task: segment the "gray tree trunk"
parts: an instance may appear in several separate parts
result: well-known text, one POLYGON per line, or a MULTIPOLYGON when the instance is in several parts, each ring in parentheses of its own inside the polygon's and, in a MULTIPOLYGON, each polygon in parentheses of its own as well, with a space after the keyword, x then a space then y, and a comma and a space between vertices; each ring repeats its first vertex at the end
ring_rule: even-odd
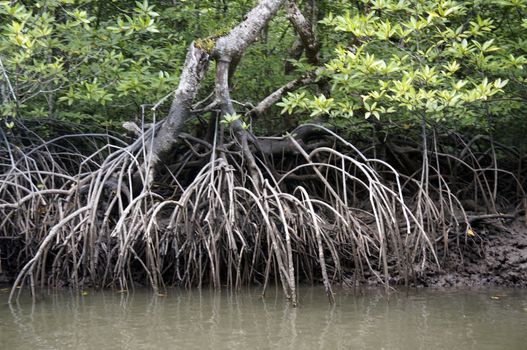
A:
MULTIPOLYGON (((151 166, 155 167, 170 151, 183 129, 184 124, 191 118, 191 106, 198 93, 200 83, 206 72, 209 60, 213 59, 218 62, 217 66, 216 101, 222 108, 223 113, 231 113, 233 109, 230 100, 228 80, 223 80, 224 75, 221 70, 226 68, 231 74, 246 48, 257 39, 261 31, 286 0, 261 0, 247 15, 245 20, 231 30, 228 34, 217 39, 212 50, 208 51, 195 42, 191 44, 183 68, 178 87, 175 92, 173 101, 167 118, 154 138, 151 151, 152 159, 151 166)), ((237 133, 242 139, 242 145, 246 143, 247 134, 237 129, 237 133)), ((234 128, 241 127, 235 123, 234 128)))

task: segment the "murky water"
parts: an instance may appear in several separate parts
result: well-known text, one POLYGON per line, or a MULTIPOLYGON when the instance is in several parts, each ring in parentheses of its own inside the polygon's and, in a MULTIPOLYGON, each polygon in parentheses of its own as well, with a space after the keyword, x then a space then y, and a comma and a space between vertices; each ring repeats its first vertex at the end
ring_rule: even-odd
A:
POLYGON ((395 293, 388 298, 380 291, 353 293, 338 292, 336 305, 330 306, 321 288, 301 288, 300 293, 300 307, 291 308, 279 291, 270 293, 262 300, 258 290, 241 291, 237 296, 227 292, 170 290, 166 296, 156 296, 148 291, 137 291, 130 295, 108 292, 60 293, 46 296, 34 305, 28 297, 22 297, 17 307, 6 306, 7 290, 0 291, 0 349, 240 349, 479 349, 527 349, 527 290, 445 291, 425 290, 395 293))

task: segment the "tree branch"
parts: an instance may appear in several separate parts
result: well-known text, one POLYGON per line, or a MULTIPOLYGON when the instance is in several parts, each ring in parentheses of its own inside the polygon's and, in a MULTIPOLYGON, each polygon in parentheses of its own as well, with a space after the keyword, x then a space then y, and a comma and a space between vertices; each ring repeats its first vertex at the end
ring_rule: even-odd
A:
POLYGON ((285 8, 287 13, 287 17, 292 24, 299 35, 303 45, 308 63, 318 66, 320 61, 319 54, 320 46, 315 36, 311 22, 305 18, 294 1, 292 0, 287 0, 285 8))
POLYGON ((259 102, 257 106, 252 109, 249 113, 254 116, 259 116, 265 113, 268 109, 282 98, 286 93, 297 90, 299 88, 307 85, 313 82, 316 76, 314 72, 310 72, 297 79, 291 81, 282 86, 269 95, 259 102))
POLYGON ((233 60, 242 55, 246 48, 257 39, 261 31, 282 5, 285 0, 261 0, 258 5, 251 10, 247 15, 245 20, 231 30, 226 36, 220 37, 217 41, 212 53, 213 57, 225 59, 228 57, 233 60))
POLYGON ((176 141, 178 136, 181 132, 185 123, 191 115, 190 111, 192 103, 198 92, 199 85, 205 74, 207 69, 209 58, 209 54, 205 51, 192 43, 190 46, 183 68, 177 90, 175 91, 174 98, 169 113, 163 126, 155 137, 153 142, 152 151, 152 160, 154 165, 161 159, 164 154, 170 150, 172 146, 176 141))

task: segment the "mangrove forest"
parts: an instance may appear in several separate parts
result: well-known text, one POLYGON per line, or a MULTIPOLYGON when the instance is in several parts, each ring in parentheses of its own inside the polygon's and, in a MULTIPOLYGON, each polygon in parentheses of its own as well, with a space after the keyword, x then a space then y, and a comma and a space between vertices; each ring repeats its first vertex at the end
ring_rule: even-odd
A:
POLYGON ((10 302, 24 289, 35 293, 44 288, 114 289, 122 292, 143 285, 161 294, 167 287, 233 289, 255 285, 263 292, 277 285, 293 306, 298 303, 298 288, 304 284, 320 284, 332 303, 335 287, 383 286, 387 291, 397 286, 527 286, 527 0, 143 0, 9 0, 0 3, 0 282, 10 286, 10 302))

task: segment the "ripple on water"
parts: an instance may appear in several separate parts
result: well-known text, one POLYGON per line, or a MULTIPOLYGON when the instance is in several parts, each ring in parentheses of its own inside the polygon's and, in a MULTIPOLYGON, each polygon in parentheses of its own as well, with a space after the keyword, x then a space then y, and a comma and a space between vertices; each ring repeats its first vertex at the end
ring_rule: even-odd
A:
POLYGON ((502 349, 526 349, 527 339, 527 290, 424 290, 394 293, 388 297, 376 289, 354 293, 337 290, 336 305, 329 305, 323 288, 305 288, 299 289, 300 307, 292 308, 283 297, 279 290, 270 292, 262 299, 258 289, 247 289, 236 295, 229 292, 169 290, 166 295, 157 296, 146 290, 140 290, 130 294, 106 291, 83 293, 61 292, 47 295, 34 305, 27 296, 22 296, 18 306, 8 307, 5 303, 8 293, 0 291, 0 342, 2 349, 272 349, 502 349))

